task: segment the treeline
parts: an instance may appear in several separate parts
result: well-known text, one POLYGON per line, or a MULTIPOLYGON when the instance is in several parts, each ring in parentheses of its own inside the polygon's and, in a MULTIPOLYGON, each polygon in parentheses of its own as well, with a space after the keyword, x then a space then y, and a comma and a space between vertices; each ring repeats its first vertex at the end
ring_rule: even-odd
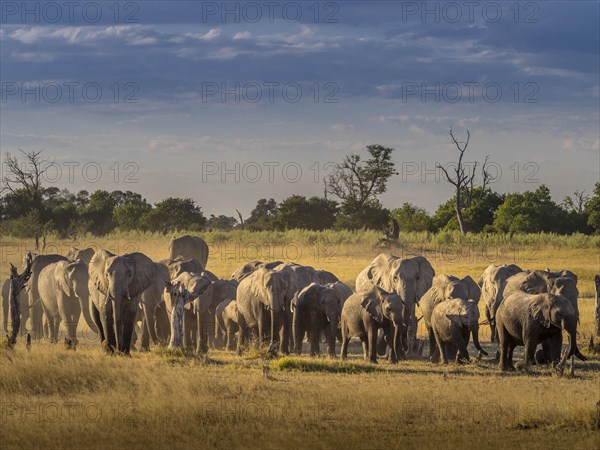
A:
MULTIPOLYGON (((97 190, 90 194, 86 190, 75 193, 53 187, 41 188, 41 197, 36 205, 26 189, 18 189, 3 196, 0 200, 0 212, 3 234, 19 237, 43 236, 51 233, 63 237, 74 237, 89 234, 100 236, 116 231, 134 231, 170 233, 178 231, 229 230, 243 226, 234 216, 219 215, 206 217, 200 206, 191 198, 168 198, 151 205, 138 192, 97 190)), ((393 210, 384 209, 378 201, 371 201, 359 208, 320 197, 307 198, 300 195, 293 195, 278 203, 273 199, 260 199, 243 225, 244 229, 253 231, 299 229, 315 230, 336 229, 382 229, 393 217, 397 220, 401 232, 427 231, 431 232, 459 230, 454 197, 440 205, 432 216, 418 206, 407 203, 393 210)), ((596 183, 593 196, 577 203, 569 196, 560 205, 552 200, 549 189, 542 185, 534 191, 501 195, 489 189, 475 189, 469 206, 465 207, 463 212, 469 232, 527 233, 550 232, 565 234, 579 232, 589 234, 600 232, 600 183, 596 183)))

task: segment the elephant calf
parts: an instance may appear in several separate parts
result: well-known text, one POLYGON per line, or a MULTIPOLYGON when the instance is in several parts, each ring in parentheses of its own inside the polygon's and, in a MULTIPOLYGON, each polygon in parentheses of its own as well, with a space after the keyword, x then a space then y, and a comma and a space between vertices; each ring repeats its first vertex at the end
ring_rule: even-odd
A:
POLYGON ((457 349, 456 362, 468 361, 470 360, 467 348, 470 334, 472 332, 474 344, 480 354, 487 355, 480 345, 478 335, 478 328, 479 314, 477 302, 471 299, 467 300, 455 298, 441 302, 434 307, 431 317, 431 326, 439 352, 443 364, 447 364, 449 357, 453 358, 457 349))
POLYGON ((225 349, 229 351, 235 350, 235 340, 234 335, 239 330, 237 302, 233 299, 225 300, 218 305, 215 312, 215 341, 222 346, 223 334, 226 336, 226 342, 225 349))
POLYGON ((406 331, 406 326, 403 321, 404 305, 398 294, 391 294, 376 286, 367 290, 351 295, 343 305, 341 319, 342 339, 341 358, 346 360, 348 344, 351 337, 359 337, 363 344, 363 352, 366 360, 377 363, 377 336, 379 329, 383 329, 387 345, 392 349, 390 361, 397 364, 398 359, 405 359, 402 342, 402 337, 406 331))
POLYGON ((320 355, 320 336, 322 331, 324 332, 328 343, 328 352, 330 356, 335 357, 335 345, 336 333, 339 325, 342 305, 342 297, 340 291, 332 287, 312 283, 300 292, 297 299, 292 302, 291 308, 293 313, 292 326, 296 354, 302 354, 302 345, 305 333, 307 333, 310 345, 310 356, 320 355))

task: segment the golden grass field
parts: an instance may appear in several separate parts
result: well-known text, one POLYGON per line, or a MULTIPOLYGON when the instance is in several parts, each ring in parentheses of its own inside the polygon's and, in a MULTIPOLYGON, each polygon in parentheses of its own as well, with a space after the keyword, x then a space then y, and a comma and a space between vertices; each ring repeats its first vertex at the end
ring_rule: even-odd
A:
MULTIPOLYGON (((533 367, 529 373, 500 374, 489 356, 474 364, 438 366, 421 359, 392 365, 382 359, 377 366, 363 363, 358 344, 354 344, 349 362, 311 357, 268 359, 260 351, 250 351, 242 357, 223 351, 210 351, 208 357, 200 359, 155 348, 149 353, 134 352, 131 358, 103 355, 95 336, 80 323, 80 345, 76 352, 45 342, 35 342, 28 353, 22 340, 14 350, 0 349, 0 444, 2 448, 324 448, 579 448, 597 449, 600 444, 600 357, 592 355, 587 363, 576 361, 575 376, 558 377, 547 367, 533 367)), ((593 330, 593 276, 600 271, 600 253, 596 242, 570 247, 547 242, 542 245, 474 244, 405 243, 391 252, 405 257, 415 253, 427 255, 437 272, 477 278, 488 264, 515 262, 525 269, 544 268, 573 270, 579 277, 581 320, 579 346, 584 348, 593 330)), ((248 259, 289 260, 333 271, 341 280, 353 285, 356 274, 382 250, 373 247, 376 237, 341 240, 337 243, 304 238, 296 240, 262 235, 253 241, 249 233, 228 238, 216 233, 205 236, 212 250, 207 269, 225 278, 248 259)), ((77 245, 93 244, 120 253, 139 250, 156 260, 167 257, 169 236, 137 236, 80 240, 77 245)), ((33 244, 28 240, 3 240, 1 278, 8 275, 8 261, 20 266, 22 256, 33 244)), ((46 253, 66 253, 73 241, 48 241, 46 253)), ((486 341, 488 327, 482 327, 481 338, 486 341)), ((495 344, 484 343, 492 356, 495 344)))

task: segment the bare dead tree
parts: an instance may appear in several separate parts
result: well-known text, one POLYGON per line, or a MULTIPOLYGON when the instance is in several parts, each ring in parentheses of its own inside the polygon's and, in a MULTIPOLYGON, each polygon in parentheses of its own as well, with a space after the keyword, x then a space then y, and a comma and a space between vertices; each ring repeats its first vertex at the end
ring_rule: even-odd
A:
POLYGON ((471 172, 468 172, 463 161, 465 151, 467 150, 470 139, 470 133, 467 129, 467 136, 466 141, 459 141, 454 134, 452 128, 450 128, 449 133, 451 140, 450 142, 455 145, 459 152, 459 158, 457 164, 453 171, 455 173, 451 176, 447 169, 439 164, 436 165, 443 173, 447 181, 455 187, 455 208, 461 233, 466 234, 466 229, 462 212, 463 204, 463 195, 465 191, 472 183, 475 176, 476 163, 471 172))
POLYGON ((8 338, 8 347, 14 347, 16 343, 16 338, 20 328, 21 320, 19 295, 21 291, 25 286, 31 276, 32 254, 28 252, 26 260, 25 270, 19 275, 16 268, 11 262, 10 267, 9 307, 11 320, 11 332, 8 338))
POLYGON ((236 209, 236 211, 240 220, 241 228, 242 229, 244 229, 244 221, 242 215, 239 211, 239 210, 236 209))

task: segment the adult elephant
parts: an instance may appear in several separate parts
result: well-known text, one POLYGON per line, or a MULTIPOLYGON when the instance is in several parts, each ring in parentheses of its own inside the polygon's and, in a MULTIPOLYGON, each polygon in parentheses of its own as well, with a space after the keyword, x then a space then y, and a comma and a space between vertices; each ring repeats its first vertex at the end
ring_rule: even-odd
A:
POLYGON ((271 270, 261 267, 240 282, 237 289, 236 298, 238 311, 239 331, 237 351, 240 355, 246 343, 249 331, 252 327, 258 329, 258 345, 262 344, 267 333, 270 328, 270 351, 274 351, 278 342, 280 351, 284 353, 289 352, 289 339, 286 328, 286 307, 289 311, 291 301, 296 291, 297 285, 296 274, 288 267, 281 267, 277 270, 271 270))
POLYGON ((377 336, 379 329, 383 329, 386 341, 392 350, 390 359, 392 363, 396 363, 399 359, 405 359, 402 342, 402 337, 405 333, 404 315, 404 303, 396 293, 389 293, 374 285, 369 289, 351 295, 346 301, 342 309, 341 319, 342 341, 341 355, 342 359, 346 359, 348 346, 351 337, 359 337, 363 344, 363 351, 365 359, 377 363, 377 336))
POLYGON ((77 345, 77 327, 82 312, 86 323, 93 332, 97 333, 97 328, 90 315, 89 292, 88 284, 89 278, 87 265, 82 261, 60 261, 48 265, 39 273, 38 286, 42 307, 48 323, 50 335, 50 341, 54 343, 58 342, 58 331, 61 320, 65 323, 68 334, 68 343, 70 348, 75 349, 77 345))
POLYGON ((105 350, 110 353, 116 351, 128 355, 130 351, 132 334, 136 315, 139 309, 140 296, 156 279, 156 264, 149 258, 143 254, 138 252, 118 256, 100 248, 91 259, 89 267, 89 286, 93 318, 98 328, 102 345, 105 350))
POLYGON ((417 321, 415 315, 415 306, 431 286, 435 271, 427 259, 421 255, 411 258, 402 259, 389 253, 381 253, 368 266, 359 273, 356 280, 356 292, 368 290, 375 286, 379 287, 387 292, 396 293, 404 303, 404 323, 407 325, 404 338, 405 342, 410 350, 416 341, 417 321), (408 330, 410 327, 410 339, 408 330))
MULTIPOLYGON (((10 333, 9 327, 10 321, 10 313, 9 309, 10 303, 10 277, 3 282, 1 294, 2 295, 3 329, 6 334, 10 333)), ((26 323, 30 316, 28 300, 28 294, 24 288, 19 294, 20 309, 21 317, 20 328, 19 332, 21 336, 26 335, 26 323)))
POLYGON ((173 237, 171 240, 169 246, 170 259, 174 260, 178 258, 184 259, 189 259, 194 258, 198 259, 205 269, 207 264, 209 253, 208 245, 206 243, 202 238, 195 236, 185 235, 179 238, 173 237))
MULTIPOLYGON (((429 355, 432 362, 438 362, 440 355, 431 321, 433 312, 437 305, 443 302, 458 299, 466 301, 470 299, 477 305, 480 299, 481 291, 479 287, 471 277, 467 275, 462 279, 450 275, 442 274, 434 276, 431 288, 424 294, 419 303, 422 313, 423 320, 429 337, 429 355)), ((454 352, 449 349, 449 354, 454 352)))
POLYGON ((491 263, 483 272, 478 282, 481 289, 481 297, 485 305, 485 314, 490 326, 490 341, 494 343, 497 339, 497 335, 495 323, 495 314, 499 304, 498 293, 503 283, 510 277, 522 271, 520 267, 514 264, 497 266, 491 263))
MULTIPOLYGON (((555 341, 566 331, 568 339, 568 347, 559 363, 559 368, 563 368, 567 358, 573 355, 584 361, 588 359, 577 349, 576 336, 576 322, 575 311, 570 301, 560 294, 560 289, 555 293, 531 294, 523 292, 516 292, 504 299, 497 311, 496 316, 500 348, 500 369, 504 371, 515 368, 524 369, 534 361, 536 345, 547 339, 555 341), (519 362, 513 367, 512 361, 513 351, 516 346, 524 346, 525 348, 523 360, 519 362)), ((552 349, 561 350, 553 344, 552 349)))
MULTIPOLYGON (((523 292, 531 294, 554 293, 560 290, 562 296, 566 298, 570 302, 575 314, 576 325, 579 321, 578 299, 579 293, 577 286, 577 276, 573 273, 567 270, 556 272, 536 270, 534 271, 524 271, 514 275, 506 280, 502 285, 499 292, 500 300, 496 303, 500 303, 506 298, 517 292, 523 292)), ((562 334, 552 341, 548 339, 541 342, 542 350, 536 353, 536 359, 537 363, 557 362, 560 357, 560 350, 562 346, 562 334)))
POLYGON ((79 249, 75 247, 71 247, 67 255, 67 259, 70 261, 83 261, 88 266, 91 260, 91 259, 95 253, 94 249, 90 247, 83 249, 79 249))
POLYGON ((477 302, 471 298, 467 300, 455 297, 437 304, 434 308, 431 317, 431 328, 433 332, 438 349, 443 364, 447 364, 449 358, 454 358, 456 353, 456 362, 470 361, 469 354, 467 348, 469 341, 470 333, 473 337, 473 342, 480 355, 488 355, 480 346, 478 333, 479 323, 479 311, 477 302))
POLYGON ((141 342, 140 351, 147 351, 150 347, 150 339, 154 345, 162 344, 163 345, 168 342, 170 333, 170 327, 167 312, 164 306, 164 293, 166 282, 171 279, 168 269, 162 264, 153 262, 152 264, 155 275, 150 286, 140 294, 140 305, 143 315, 142 319, 141 342))
POLYGON ((301 290, 297 298, 292 301, 291 308, 293 314, 292 327, 296 354, 302 354, 302 345, 305 333, 308 334, 311 356, 320 355, 320 334, 324 331, 328 344, 328 353, 330 357, 335 357, 335 340, 340 321, 342 305, 342 297, 340 291, 330 286, 313 283, 301 290))
POLYGON ((229 351, 235 350, 234 335, 239 330, 238 321, 238 314, 237 303, 235 299, 228 299, 220 303, 217 307, 215 313, 215 340, 218 346, 222 346, 223 342, 223 335, 227 336, 226 337, 225 349, 229 351))
POLYGON ((222 280, 213 278, 214 275, 206 273, 209 271, 204 271, 201 275, 208 279, 211 283, 210 288, 200 295, 199 301, 203 304, 207 304, 208 308, 203 312, 200 318, 202 325, 199 329, 198 341, 199 348, 203 353, 207 352, 209 346, 215 347, 214 336, 215 338, 215 320, 216 310, 219 304, 226 300, 236 298, 238 282, 234 280, 222 280))
POLYGON ((34 339, 40 339, 48 334, 43 321, 43 310, 40 301, 40 296, 38 284, 39 276, 43 269, 50 264, 60 261, 67 261, 67 257, 57 254, 50 254, 46 255, 37 255, 33 257, 31 269, 31 277, 28 283, 28 305, 31 321, 31 327, 34 339))

